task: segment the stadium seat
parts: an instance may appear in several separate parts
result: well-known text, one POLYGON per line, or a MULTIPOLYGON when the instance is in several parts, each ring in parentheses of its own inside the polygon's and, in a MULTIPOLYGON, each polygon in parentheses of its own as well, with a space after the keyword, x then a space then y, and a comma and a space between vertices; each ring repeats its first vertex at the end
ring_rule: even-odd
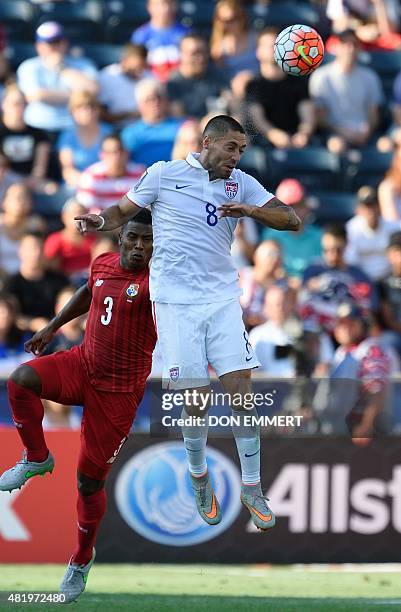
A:
POLYGON ((340 161, 337 155, 331 153, 324 147, 311 146, 304 149, 289 149, 285 150, 273 149, 268 152, 268 160, 272 174, 272 180, 276 185, 283 179, 289 177, 297 178, 305 187, 309 191, 316 189, 322 190, 329 189, 336 189, 340 180, 340 161))
POLYGON ((59 217, 64 203, 73 195, 70 189, 63 187, 59 187, 56 193, 52 194, 40 193, 35 192, 33 197, 34 205, 34 212, 39 214, 45 218, 51 231, 55 231, 63 226, 59 217))
POLYGON ((364 51, 360 53, 359 62, 364 65, 369 67, 376 71, 382 81, 383 87, 387 96, 392 93, 392 88, 395 77, 401 70, 401 51, 390 50, 392 51, 364 51))
POLYGON ((8 59, 13 70, 16 70, 21 63, 27 59, 31 58, 36 56, 36 51, 34 43, 26 42, 12 42, 8 40, 5 52, 7 59, 8 59))
POLYGON ((40 4, 37 26, 45 21, 57 21, 63 24, 68 38, 72 41, 78 43, 84 40, 98 40, 104 38, 101 25, 103 17, 103 10, 102 3, 95 0, 62 0, 55 2, 47 2, 40 4))
POLYGON ((70 52, 75 57, 86 57, 92 60, 96 65, 100 69, 111 64, 117 63, 120 60, 123 47, 120 45, 113 45, 102 43, 103 44, 87 43, 83 43, 81 44, 72 46, 70 52))
POLYGON ((111 43, 122 44, 129 42, 132 32, 138 27, 150 19, 146 8, 147 0, 137 0, 133 2, 130 0, 105 0, 105 28, 106 40, 111 43))
POLYGON ((264 185, 268 187, 272 185, 269 182, 269 178, 268 165, 265 150, 257 146, 253 146, 247 148, 242 156, 238 166, 240 169, 252 175, 264 185))
POLYGON ((259 30, 267 26, 278 26, 283 28, 296 23, 307 24, 313 26, 318 24, 319 20, 319 15, 316 9, 305 2, 292 2, 285 0, 284 1, 265 5, 250 6, 247 10, 250 24, 253 28, 259 30))
POLYGON ((5 26, 7 37, 9 41, 20 40, 32 40, 33 36, 33 31, 32 22, 34 21, 35 13, 35 9, 30 2, 23 0, 0 0, 0 23, 5 26))
POLYGON ((326 223, 333 222, 345 223, 354 215, 356 199, 354 193, 348 193, 329 191, 320 191, 318 192, 312 192, 308 197, 315 218, 315 222, 319 225, 325 225, 326 223))
POLYGON ((377 187, 391 163, 392 156, 392 152, 383 153, 372 147, 359 150, 352 150, 346 153, 343 159, 344 173, 343 172, 345 190, 354 191, 364 185, 368 185, 377 187))

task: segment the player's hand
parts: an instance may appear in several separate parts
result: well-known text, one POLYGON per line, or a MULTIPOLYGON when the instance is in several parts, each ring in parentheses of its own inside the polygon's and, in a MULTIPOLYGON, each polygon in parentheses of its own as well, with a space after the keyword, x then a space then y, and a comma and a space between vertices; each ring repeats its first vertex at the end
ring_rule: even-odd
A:
POLYGON ((33 337, 24 344, 24 350, 29 353, 30 352, 37 356, 41 354, 54 337, 55 333, 53 329, 47 326, 35 333, 33 337))
POLYGON ((231 204, 222 204, 218 209, 220 218, 224 217, 228 217, 239 218, 249 216, 252 207, 249 206, 249 205, 237 203, 231 204))
POLYGON ((81 234, 85 234, 91 232, 95 232, 98 228, 102 226, 103 222, 101 216, 96 214, 85 214, 83 215, 79 215, 73 218, 77 222, 76 225, 77 229, 81 234))

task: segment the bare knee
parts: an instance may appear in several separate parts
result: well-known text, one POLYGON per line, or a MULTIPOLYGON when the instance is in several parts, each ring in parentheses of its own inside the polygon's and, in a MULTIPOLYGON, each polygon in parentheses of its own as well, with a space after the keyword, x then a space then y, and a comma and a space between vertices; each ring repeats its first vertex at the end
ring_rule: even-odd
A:
POLYGON ((81 495, 85 496, 89 496, 94 494, 103 489, 105 484, 105 480, 99 480, 93 479, 79 472, 77 474, 77 480, 78 490, 81 495))
POLYGON ((16 384, 32 391, 38 395, 40 395, 42 386, 40 377, 34 369, 28 365, 24 364, 21 365, 12 372, 9 379, 16 384))

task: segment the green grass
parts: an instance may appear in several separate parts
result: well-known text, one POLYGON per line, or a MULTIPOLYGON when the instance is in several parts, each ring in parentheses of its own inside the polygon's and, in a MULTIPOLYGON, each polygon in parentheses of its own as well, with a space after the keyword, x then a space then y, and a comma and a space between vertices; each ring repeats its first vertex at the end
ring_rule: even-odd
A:
MULTIPOLYGON (((366 565, 358 572, 319 567, 287 567, 209 565, 111 565, 95 564, 89 578, 86 591, 73 606, 73 611, 98 612, 136 611, 141 612, 232 612, 254 610, 277 612, 301 611, 332 612, 349 611, 378 612, 384 609, 401 610, 401 586, 400 573, 396 571, 371 571, 366 565)), ((60 610, 60 606, 52 604, 17 604, 5 603, 7 593, 20 591, 33 592, 56 592, 66 566, 58 565, 0 565, 0 610, 51 611, 60 610)))

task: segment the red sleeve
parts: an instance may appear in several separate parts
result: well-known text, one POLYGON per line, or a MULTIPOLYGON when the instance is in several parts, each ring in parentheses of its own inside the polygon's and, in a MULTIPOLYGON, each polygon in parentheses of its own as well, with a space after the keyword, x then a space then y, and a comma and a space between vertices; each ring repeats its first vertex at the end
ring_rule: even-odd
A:
POLYGON ((384 390, 388 383, 390 375, 390 361, 388 357, 378 345, 375 345, 370 347, 367 353, 361 362, 359 374, 363 390, 371 394, 375 394, 384 390))
POLYGON ((46 258, 50 259, 55 257, 59 255, 61 240, 60 234, 57 232, 49 235, 45 242, 44 249, 44 254, 46 258))

